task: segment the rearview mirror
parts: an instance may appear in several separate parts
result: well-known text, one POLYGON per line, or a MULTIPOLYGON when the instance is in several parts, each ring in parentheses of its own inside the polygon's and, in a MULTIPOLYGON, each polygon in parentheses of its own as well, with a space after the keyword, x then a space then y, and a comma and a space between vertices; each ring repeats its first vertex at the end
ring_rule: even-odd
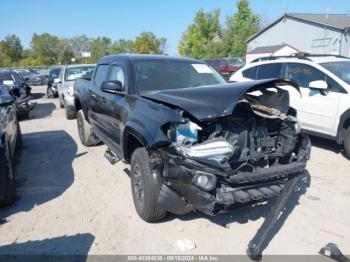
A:
POLYGON ((55 78, 54 81, 54 83, 61 83, 61 82, 59 78, 55 78))
POLYGON ((328 86, 328 85, 325 81, 321 80, 315 80, 317 81, 313 81, 309 83, 309 88, 315 89, 326 90, 328 86))
POLYGON ((103 83, 102 81, 101 89, 103 92, 115 94, 120 93, 124 92, 123 91, 122 83, 119 81, 104 81, 103 83))
POLYGON ((0 98, 0 107, 6 107, 11 105, 15 102, 15 98, 11 96, 7 95, 1 95, 0 98))

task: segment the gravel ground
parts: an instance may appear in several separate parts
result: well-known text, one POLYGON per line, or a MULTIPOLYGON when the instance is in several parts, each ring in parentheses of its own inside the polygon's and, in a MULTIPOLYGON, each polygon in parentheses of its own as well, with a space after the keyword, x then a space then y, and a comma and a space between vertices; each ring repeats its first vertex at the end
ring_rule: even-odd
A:
MULTIPOLYGON (((231 254, 244 254, 248 243, 252 238, 263 221, 268 211, 269 204, 260 205, 253 209, 248 208, 237 210, 215 217, 209 217, 199 213, 193 213, 183 216, 170 215, 164 220, 158 223, 150 224, 143 222, 137 215, 133 205, 128 168, 126 164, 120 163, 112 166, 103 156, 106 149, 104 145, 88 148, 80 145, 75 120, 66 120, 63 109, 59 108, 58 100, 44 98, 45 87, 33 87, 37 104, 31 114, 30 119, 21 122, 24 141, 24 149, 18 157, 17 176, 19 199, 13 206, 0 209, 0 254, 231 254), (184 253, 178 250, 176 242, 186 238, 194 243, 197 247, 184 253)), ((350 254, 350 161, 343 156, 340 147, 330 141, 313 138, 312 157, 299 192, 290 200, 285 216, 282 216, 279 228, 263 254, 317 254, 321 247, 330 242, 336 243, 345 254, 350 254)))

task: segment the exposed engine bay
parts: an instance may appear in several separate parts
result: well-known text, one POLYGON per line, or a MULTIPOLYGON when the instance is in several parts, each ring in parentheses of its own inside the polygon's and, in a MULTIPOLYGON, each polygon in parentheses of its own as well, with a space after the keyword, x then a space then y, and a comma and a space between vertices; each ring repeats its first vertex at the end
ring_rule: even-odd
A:
POLYGON ((225 169, 232 168, 231 175, 241 171, 250 172, 254 171, 257 167, 266 168, 280 164, 286 164, 296 160, 296 146, 300 132, 300 125, 296 117, 296 111, 289 107, 289 96, 287 91, 279 88, 272 88, 275 90, 269 90, 257 91, 252 94, 246 94, 238 103, 232 115, 223 117, 204 123, 200 126, 191 122, 184 124, 179 124, 172 134, 172 139, 175 140, 174 145, 179 152, 184 155, 191 158, 208 163, 216 167, 225 169))
POLYGON ((286 182, 300 174, 306 168, 306 162, 309 158, 311 145, 308 137, 301 130, 297 117, 296 110, 289 106, 289 92, 278 87, 272 87, 246 93, 240 98, 231 114, 199 122, 182 111, 182 115, 186 122, 173 125, 167 129, 167 136, 172 142, 171 146, 161 151, 161 158, 163 162, 162 173, 165 180, 160 192, 159 201, 163 208, 177 214, 182 214, 195 209, 211 215, 230 209, 237 205, 247 204, 253 201, 263 201, 280 193, 286 182))

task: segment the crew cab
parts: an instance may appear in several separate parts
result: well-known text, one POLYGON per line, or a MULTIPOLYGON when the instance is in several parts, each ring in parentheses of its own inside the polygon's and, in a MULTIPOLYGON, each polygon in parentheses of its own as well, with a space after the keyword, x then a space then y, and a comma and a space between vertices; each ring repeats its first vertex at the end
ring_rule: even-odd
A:
POLYGON ((101 141, 109 148, 105 154, 112 164, 119 160, 124 160, 131 164, 131 184, 134 203, 138 214, 146 222, 156 221, 164 217, 167 212, 182 214, 196 210, 212 215, 227 211, 233 208, 265 200, 278 195, 287 182, 298 177, 304 171, 310 152, 310 142, 307 135, 300 131, 296 110, 289 106, 289 92, 279 87, 285 85, 299 91, 298 86, 291 82, 277 79, 272 79, 242 83, 228 84, 220 74, 203 62, 191 59, 148 55, 113 55, 104 57, 99 60, 91 81, 77 81, 74 90, 74 100, 77 111, 77 124, 80 140, 86 146, 95 145, 101 141))
POLYGON ((305 54, 301 53, 290 56, 260 58, 245 66, 231 76, 230 81, 236 82, 240 82, 270 78, 282 78, 294 81, 300 86, 302 96, 294 92, 290 97, 292 106, 297 109, 299 118, 303 129, 310 134, 335 141, 339 144, 344 146, 345 154, 350 157, 350 59, 345 57, 334 55, 327 55, 305 54))

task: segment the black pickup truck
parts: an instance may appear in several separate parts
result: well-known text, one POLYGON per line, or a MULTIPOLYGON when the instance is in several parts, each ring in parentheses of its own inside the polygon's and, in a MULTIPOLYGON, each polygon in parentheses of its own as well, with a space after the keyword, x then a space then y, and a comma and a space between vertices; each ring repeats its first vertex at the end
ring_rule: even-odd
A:
POLYGON ((156 221, 164 217, 167 212, 182 214, 196 210, 212 215, 279 195, 284 186, 303 172, 310 154, 311 145, 308 136, 301 131, 296 110, 290 107, 288 88, 300 89, 294 83, 285 80, 271 79, 239 83, 227 83, 214 69, 202 62, 197 60, 165 56, 135 55, 114 55, 101 58, 90 81, 82 79, 77 81, 74 88, 78 130, 81 142, 88 147, 102 142, 107 146, 106 157, 113 163, 119 160, 124 160, 131 164, 131 184, 134 203, 139 216, 146 221, 156 221))

